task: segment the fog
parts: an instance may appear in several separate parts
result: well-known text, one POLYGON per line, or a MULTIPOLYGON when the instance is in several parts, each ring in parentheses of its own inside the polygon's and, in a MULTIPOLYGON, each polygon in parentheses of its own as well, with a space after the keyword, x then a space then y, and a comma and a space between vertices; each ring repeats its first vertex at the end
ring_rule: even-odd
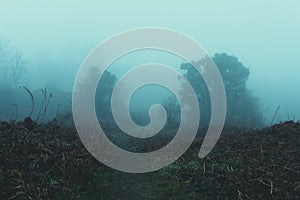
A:
MULTIPOLYGON (((0 12, 0 39, 9 41, 10 48, 21 50, 29 71, 26 86, 33 90, 41 88, 58 88, 63 91, 72 92, 74 80, 78 69, 86 56, 99 43, 117 33, 135 28, 148 27, 159 27, 173 29, 192 37, 205 48, 210 55, 217 53, 225 53, 236 56, 242 64, 251 70, 247 85, 256 97, 260 98, 263 105, 262 111, 268 125, 278 105, 281 106, 275 121, 294 119, 300 119, 300 77, 299 51, 300 41, 300 1, 290 0, 284 2, 266 1, 216 1, 169 1, 128 1, 124 2, 114 1, 43 1, 33 0, 21 1, 11 0, 9 1, 1 1, 0 12)), ((158 62, 171 65, 179 70, 182 60, 169 55, 151 52, 147 52, 143 54, 136 53, 126 58, 122 58, 112 65, 110 70, 118 76, 131 67, 148 62, 158 62)), ((149 104, 153 102, 146 97, 144 104, 149 104)), ((153 88, 147 92, 155 93, 153 88)))

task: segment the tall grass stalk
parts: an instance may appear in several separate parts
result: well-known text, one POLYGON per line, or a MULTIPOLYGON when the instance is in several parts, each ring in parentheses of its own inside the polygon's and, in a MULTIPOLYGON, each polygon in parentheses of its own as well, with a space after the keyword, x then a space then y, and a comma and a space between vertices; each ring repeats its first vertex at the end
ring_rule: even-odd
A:
POLYGON ((35 102, 34 97, 32 93, 28 88, 24 86, 20 86, 20 88, 23 88, 27 93, 29 95, 31 99, 31 109, 28 115, 28 117, 31 117, 33 113, 35 105, 35 102))

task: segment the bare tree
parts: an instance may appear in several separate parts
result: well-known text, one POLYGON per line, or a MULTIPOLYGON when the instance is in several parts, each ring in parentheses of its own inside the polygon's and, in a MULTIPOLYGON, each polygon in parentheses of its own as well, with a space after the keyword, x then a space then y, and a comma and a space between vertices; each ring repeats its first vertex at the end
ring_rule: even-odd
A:
POLYGON ((21 52, 20 51, 16 51, 11 48, 8 41, 6 40, 0 40, 0 85, 4 85, 16 88, 20 85, 26 83, 26 77, 28 73, 28 70, 25 62, 21 52))
POLYGON ((26 69, 26 64, 24 60, 21 52, 16 52, 13 56, 11 60, 11 62, 9 66, 9 71, 8 76, 12 86, 15 88, 19 87, 21 84, 25 84, 26 82, 26 76, 28 72, 27 67, 26 69))

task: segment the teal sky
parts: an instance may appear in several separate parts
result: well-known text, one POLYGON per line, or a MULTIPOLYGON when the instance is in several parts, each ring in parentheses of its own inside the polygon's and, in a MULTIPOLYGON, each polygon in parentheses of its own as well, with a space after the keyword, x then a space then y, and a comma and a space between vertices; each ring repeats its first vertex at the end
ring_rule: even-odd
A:
POLYGON ((20 0, 1 0, 0 7, 0 36, 9 39, 12 45, 22 51, 31 70, 31 87, 41 87, 47 84, 54 84, 66 90, 71 89, 77 69, 90 50, 96 45, 108 37, 119 32, 135 28, 154 26, 173 29, 181 32, 195 39, 211 54, 218 52, 224 52, 237 56, 243 64, 251 69, 251 77, 249 81, 249 86, 257 96, 262 98, 268 116, 273 114, 277 105, 281 105, 280 118, 287 119, 287 113, 300 119, 300 66, 299 62, 300 32, 300 1, 293 0, 281 1, 267 0, 262 2, 257 0, 245 1, 219 1, 215 0, 207 1, 164 1, 160 0, 146 1, 78 1, 74 0, 70 1, 20 0))

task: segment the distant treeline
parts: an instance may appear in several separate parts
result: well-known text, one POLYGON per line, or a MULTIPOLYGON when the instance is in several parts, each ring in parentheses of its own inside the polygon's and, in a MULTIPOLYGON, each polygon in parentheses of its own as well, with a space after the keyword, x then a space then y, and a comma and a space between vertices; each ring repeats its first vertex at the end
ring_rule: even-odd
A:
MULTIPOLYGON (((251 128, 255 128, 264 126, 264 119, 262 109, 262 105, 259 98, 253 95, 252 91, 247 88, 247 82, 250 75, 250 70, 241 63, 235 56, 231 56, 224 53, 222 54, 215 54, 212 58, 219 70, 223 79, 227 98, 227 105, 226 126, 242 127, 251 128)), ((197 65, 204 68, 208 67, 209 58, 205 58, 194 63, 184 63, 180 66, 186 78, 192 86, 197 96, 201 113, 201 120, 200 124, 203 126, 207 126, 210 120, 211 108, 210 96, 206 85, 200 74, 195 69, 192 65, 197 65)), ((114 124, 111 112, 111 106, 110 101, 113 89, 117 79, 115 75, 107 71, 106 71, 102 77, 96 93, 96 108, 100 121, 108 121, 114 124)), ((178 125, 180 118, 180 110, 177 99, 173 96, 167 98, 162 102, 168 114, 167 127, 172 128, 178 127, 178 125)), ((149 123, 149 116, 143 112, 149 112, 146 110, 142 110, 131 113, 135 122, 145 125, 145 124, 149 123)), ((97 68, 93 68, 90 73, 92 77, 94 75, 97 68)), ((185 89, 183 84, 182 89, 183 91, 185 89)))
MULTIPOLYGON (((9 52, 6 44, 2 42, 0 45, 0 107, 0 119, 5 120, 22 120, 29 116, 34 120, 40 122, 44 122, 55 119, 62 120, 67 117, 71 118, 72 115, 71 110, 72 92, 63 92, 57 89, 49 89, 45 88, 33 91, 24 86, 28 78, 27 69, 20 53, 13 54, 9 52)), ((250 70, 241 63, 235 56, 224 54, 215 54, 212 58, 216 64, 222 76, 226 90, 227 102, 227 107, 226 126, 254 128, 264 126, 264 121, 261 102, 247 87, 247 82, 250 75, 250 70)), ((208 57, 193 63, 183 63, 181 66, 184 75, 194 89, 197 96, 201 113, 201 118, 200 125, 207 126, 210 120, 210 114, 211 107, 210 96, 206 85, 200 74, 196 71, 193 65, 201 66, 204 70, 208 65, 208 57)), ((111 111, 111 97, 117 78, 115 74, 105 71, 99 82, 96 94, 96 110, 100 122, 107 123, 116 126, 111 111)), ((180 110, 177 99, 172 95, 161 102, 167 111, 168 117, 166 126, 170 128, 177 128, 180 118, 180 110)), ((133 119, 139 124, 146 125, 149 121, 148 110, 135 110, 132 114, 133 119)), ((91 77, 98 73, 93 70, 98 70, 97 68, 93 68, 90 73, 91 77)), ((185 89, 183 84, 182 89, 185 89)))

